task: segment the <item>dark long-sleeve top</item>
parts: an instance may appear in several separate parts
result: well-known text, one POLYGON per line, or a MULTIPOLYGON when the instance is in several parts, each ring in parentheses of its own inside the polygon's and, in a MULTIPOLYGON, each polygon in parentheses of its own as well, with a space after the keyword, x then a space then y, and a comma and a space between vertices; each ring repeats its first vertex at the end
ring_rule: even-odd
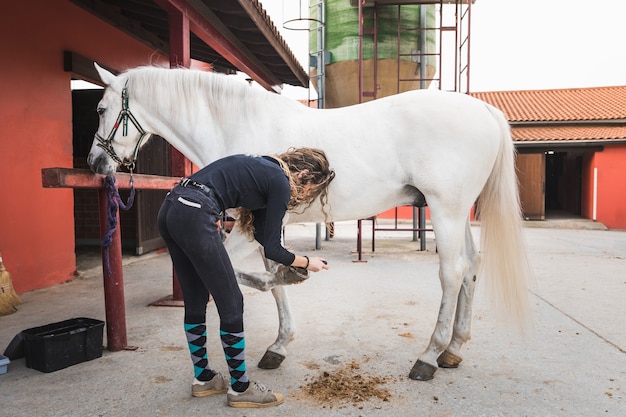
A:
POLYGON ((287 210, 287 206, 290 199, 290 186, 288 178, 279 164, 276 160, 268 156, 234 155, 217 160, 194 174, 190 178, 211 188, 216 195, 217 202, 223 211, 230 208, 245 208, 252 211, 254 216, 255 238, 264 248, 266 257, 285 265, 291 265, 296 256, 281 245, 282 220, 287 210))

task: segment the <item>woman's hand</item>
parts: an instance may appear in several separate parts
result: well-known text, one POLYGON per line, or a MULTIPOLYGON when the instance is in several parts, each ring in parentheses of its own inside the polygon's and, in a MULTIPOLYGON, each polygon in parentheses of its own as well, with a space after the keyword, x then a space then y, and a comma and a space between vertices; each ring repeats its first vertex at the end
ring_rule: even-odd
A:
POLYGON ((314 272, 318 272, 322 270, 326 270, 329 269, 328 265, 326 260, 320 257, 309 257, 309 264, 307 268, 309 271, 314 272))
POLYGON ((304 268, 309 271, 314 272, 318 272, 325 269, 328 269, 327 261, 320 257, 311 257, 304 255, 306 256, 296 256, 291 266, 302 268, 304 268))

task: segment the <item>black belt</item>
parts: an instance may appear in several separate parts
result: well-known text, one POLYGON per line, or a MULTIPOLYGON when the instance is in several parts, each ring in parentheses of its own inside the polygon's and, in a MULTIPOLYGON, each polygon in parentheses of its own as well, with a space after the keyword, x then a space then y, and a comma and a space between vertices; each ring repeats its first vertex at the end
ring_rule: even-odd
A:
POLYGON ((179 184, 181 187, 188 188, 194 188, 199 190, 211 197, 213 197, 213 193, 212 189, 203 184, 199 183, 188 178, 184 178, 180 180, 179 184))

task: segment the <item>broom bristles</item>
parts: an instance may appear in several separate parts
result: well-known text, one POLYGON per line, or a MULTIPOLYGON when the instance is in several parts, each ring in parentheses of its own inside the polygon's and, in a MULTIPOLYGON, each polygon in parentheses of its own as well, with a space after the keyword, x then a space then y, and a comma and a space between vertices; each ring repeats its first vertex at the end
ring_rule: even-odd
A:
POLYGON ((7 271, 2 263, 2 258, 0 254, 0 315, 7 315, 13 313, 17 310, 15 306, 21 304, 22 302, 12 286, 11 274, 7 271))
POLYGON ((21 304, 22 302, 18 295, 15 291, 13 287, 11 279, 9 273, 9 277, 8 281, 5 281, 4 276, 3 278, 4 273, 0 272, 0 294, 9 298, 17 305, 21 304))

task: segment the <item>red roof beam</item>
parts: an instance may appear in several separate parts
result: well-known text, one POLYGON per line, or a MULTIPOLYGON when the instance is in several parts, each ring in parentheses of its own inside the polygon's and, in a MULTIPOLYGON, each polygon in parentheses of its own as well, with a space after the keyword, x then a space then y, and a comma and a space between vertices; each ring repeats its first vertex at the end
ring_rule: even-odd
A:
POLYGON ((158 5, 169 12, 173 9, 177 10, 189 19, 190 28, 192 32, 241 71, 244 72, 268 90, 276 91, 275 87, 280 87, 282 83, 273 75, 271 71, 250 53, 244 53, 247 49, 222 23, 202 2, 191 0, 154 0, 158 5))

